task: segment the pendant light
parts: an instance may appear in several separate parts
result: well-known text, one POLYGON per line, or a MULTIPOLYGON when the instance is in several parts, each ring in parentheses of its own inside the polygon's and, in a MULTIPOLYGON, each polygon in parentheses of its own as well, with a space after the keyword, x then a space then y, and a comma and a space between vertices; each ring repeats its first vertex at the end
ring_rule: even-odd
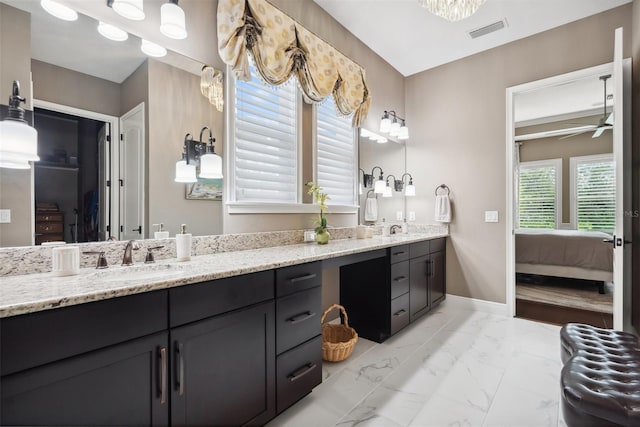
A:
POLYGON ((128 19, 137 21, 144 20, 145 14, 143 8, 143 0, 107 0, 107 5, 113 8, 114 11, 120 15, 128 19))
POLYGON ((187 35, 185 20, 185 14, 182 8, 178 4, 178 0, 170 0, 161 6, 161 22, 160 29, 161 33, 170 38, 175 39, 185 39, 187 35))
POLYGON ((29 161, 36 161, 40 160, 37 154, 37 131, 33 127, 29 126, 24 117, 25 110, 19 106, 26 100, 19 95, 19 82, 14 80, 12 90, 12 95, 9 100, 8 114, 6 118, 0 122, 0 167, 15 169, 30 169, 29 161))
POLYGON ((56 1, 52 0, 41 0, 40 4, 42 8, 50 14, 62 20, 69 21, 75 21, 79 18, 77 12, 69 7, 62 4, 56 1))

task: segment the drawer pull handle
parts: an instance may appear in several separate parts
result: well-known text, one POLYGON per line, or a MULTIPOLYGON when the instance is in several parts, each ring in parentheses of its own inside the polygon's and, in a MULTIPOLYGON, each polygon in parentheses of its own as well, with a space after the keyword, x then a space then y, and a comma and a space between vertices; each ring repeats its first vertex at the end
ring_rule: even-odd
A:
POLYGON ((295 324, 306 320, 315 316, 317 314, 314 312, 306 311, 306 312, 298 314, 287 319, 286 320, 287 322, 291 322, 291 324, 295 324))
POLYGON ((396 256, 401 255, 407 253, 404 251, 400 251, 398 252, 394 252, 393 255, 396 256))
POLYGON ((161 405, 166 403, 167 368, 167 359, 166 348, 162 347, 159 352, 160 360, 160 373, 159 377, 160 387, 160 393, 161 405))
POLYGON ((307 363, 307 364, 298 369, 288 376, 289 382, 293 382, 299 379, 307 374, 316 368, 318 366, 314 363, 307 363))
POLYGON ((318 275, 314 274, 307 274, 307 275, 296 277, 288 280, 292 283, 295 283, 303 281, 312 279, 316 277, 318 275))
POLYGON ((403 281, 407 279, 407 277, 405 276, 400 276, 393 279, 396 282, 403 281))
POLYGON ((404 309, 399 310, 398 312, 394 313, 394 316, 400 316, 406 313, 406 310, 404 309))
POLYGON ((184 395, 184 371, 183 348, 183 344, 178 342, 175 343, 176 363, 176 387, 180 396, 184 395))

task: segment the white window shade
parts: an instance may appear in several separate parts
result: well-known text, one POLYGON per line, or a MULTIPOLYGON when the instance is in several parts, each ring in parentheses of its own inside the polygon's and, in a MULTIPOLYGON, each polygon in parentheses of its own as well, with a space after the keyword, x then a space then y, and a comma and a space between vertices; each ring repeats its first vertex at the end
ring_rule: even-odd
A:
POLYGON ((613 234, 615 226, 615 202, 616 198, 615 177, 615 167, 611 156, 597 157, 586 156, 584 157, 571 159, 573 177, 574 205, 574 212, 577 230, 584 230, 603 231, 613 234))
POLYGON ((556 229, 560 218, 561 210, 560 196, 561 192, 561 159, 546 161, 526 162, 520 163, 519 180, 519 228, 556 229))
POLYGON ((268 86, 256 78, 256 70, 251 66, 252 81, 247 82, 236 80, 235 88, 234 151, 234 166, 235 200, 241 202, 297 203, 298 199, 297 164, 297 125, 298 97, 295 85, 290 82, 278 87, 268 86))
POLYGON ((338 205, 355 206, 355 143, 354 130, 351 123, 351 119, 338 116, 332 95, 322 103, 317 105, 316 112, 317 131, 316 152, 317 183, 329 196, 328 205, 338 205))

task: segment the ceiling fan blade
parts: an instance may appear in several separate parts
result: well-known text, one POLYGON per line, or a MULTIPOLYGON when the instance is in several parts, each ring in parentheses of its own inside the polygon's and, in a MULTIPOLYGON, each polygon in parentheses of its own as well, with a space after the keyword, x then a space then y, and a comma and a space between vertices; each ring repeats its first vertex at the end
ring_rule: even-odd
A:
POLYGON ((593 138, 595 138, 600 137, 606 128, 604 127, 599 127, 594 133, 592 137, 593 138))
POLYGON ((561 140, 573 137, 584 133, 592 131, 591 130, 590 128, 589 130, 585 130, 578 132, 577 132, 558 138, 558 140, 561 140))
POLYGON ((614 114, 612 111, 605 121, 605 125, 606 124, 613 126, 614 124, 614 114))

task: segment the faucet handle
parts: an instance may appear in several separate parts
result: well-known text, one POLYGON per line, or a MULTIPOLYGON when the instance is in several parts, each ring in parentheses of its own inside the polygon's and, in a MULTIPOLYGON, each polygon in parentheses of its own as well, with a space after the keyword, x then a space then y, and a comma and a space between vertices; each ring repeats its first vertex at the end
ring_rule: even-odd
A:
POLYGON ((163 248, 165 246, 155 246, 157 247, 153 247, 147 248, 147 254, 145 259, 145 263, 154 263, 155 261, 154 256, 152 251, 154 250, 163 248))
POLYGON ((96 269, 101 269, 108 268, 108 264, 105 256, 105 252, 103 251, 83 251, 83 254, 87 254, 89 255, 93 254, 98 255, 98 258, 96 264, 96 269))

